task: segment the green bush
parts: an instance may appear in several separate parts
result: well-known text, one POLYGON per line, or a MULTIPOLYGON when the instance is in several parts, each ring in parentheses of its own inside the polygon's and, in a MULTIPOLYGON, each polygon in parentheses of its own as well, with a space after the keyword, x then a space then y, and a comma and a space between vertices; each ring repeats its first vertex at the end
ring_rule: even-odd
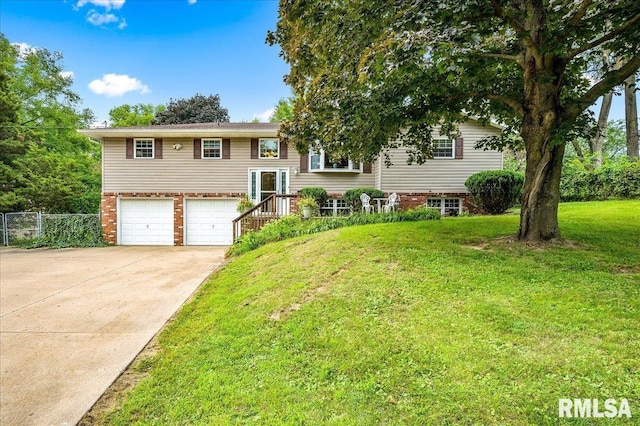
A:
POLYGON ((354 214, 350 216, 319 218, 314 218, 303 221, 298 215, 291 215, 268 223, 258 231, 252 231, 240 237, 228 251, 227 256, 239 255, 255 249, 268 243, 295 237, 329 230, 347 226, 381 223, 435 220, 440 219, 440 211, 421 207, 414 210, 410 210, 385 214, 354 214))
POLYGON ((41 235, 35 246, 44 246, 56 248, 73 247, 93 247, 105 245, 102 236, 102 230, 99 215, 42 215, 42 226, 41 235))
POLYGON ((640 198, 640 162, 631 160, 626 156, 606 161, 602 166, 594 170, 587 169, 584 163, 577 160, 571 161, 564 165, 560 185, 560 196, 562 201, 588 201, 612 199, 629 199, 640 198))
POLYGON ((299 192, 301 198, 311 198, 315 199, 319 207, 322 207, 329 197, 327 192, 325 189, 318 187, 308 187, 302 188, 299 192))
POLYGON ((486 212, 490 214, 499 214, 503 213, 517 202, 521 195, 524 182, 524 175, 515 172, 502 170, 487 170, 475 174, 471 176, 466 180, 465 185, 472 196, 475 203, 486 212))
POLYGON ((357 212, 361 211, 362 207, 360 197, 362 193, 366 193, 372 198, 381 198, 385 196, 384 192, 380 190, 373 188, 356 188, 345 191, 344 195, 344 199, 347 205, 351 207, 353 212, 357 212))

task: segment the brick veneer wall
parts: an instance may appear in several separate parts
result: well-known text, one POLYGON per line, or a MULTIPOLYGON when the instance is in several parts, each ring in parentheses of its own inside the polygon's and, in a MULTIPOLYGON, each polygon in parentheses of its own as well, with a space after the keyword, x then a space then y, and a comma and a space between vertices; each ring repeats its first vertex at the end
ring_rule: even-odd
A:
POLYGON ((117 237, 117 200, 120 198, 154 198, 161 199, 172 198, 174 202, 174 245, 184 245, 184 203, 185 198, 240 198, 245 196, 245 193, 157 193, 135 192, 119 192, 117 193, 104 193, 101 198, 101 221, 103 237, 107 243, 114 245, 118 244, 117 237))

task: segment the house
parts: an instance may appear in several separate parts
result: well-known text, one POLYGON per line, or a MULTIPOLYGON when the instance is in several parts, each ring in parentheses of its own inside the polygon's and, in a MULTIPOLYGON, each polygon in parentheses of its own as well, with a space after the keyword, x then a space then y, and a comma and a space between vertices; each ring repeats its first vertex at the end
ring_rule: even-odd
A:
POLYGON ((325 208, 336 210, 343 207, 340 197, 347 189, 363 187, 377 188, 387 193, 397 192, 400 196, 400 207, 407 208, 422 205, 441 209, 443 214, 457 214, 465 208, 468 195, 464 183, 468 176, 482 170, 502 168, 502 153, 495 151, 475 150, 474 146, 478 139, 501 132, 498 127, 483 127, 473 119, 460 126, 460 137, 455 140, 439 138, 433 159, 422 165, 406 163, 407 155, 401 148, 390 153, 393 165, 387 168, 381 160, 371 164, 356 163, 344 158, 332 158, 329 153, 320 152, 303 155, 277 139, 278 123, 210 123, 148 126, 142 127, 82 129, 80 133, 102 142, 102 185, 101 216, 105 239, 111 244, 134 245, 230 245, 233 239, 232 221, 239 215, 236 208, 239 199, 247 195, 256 204, 275 194, 295 194, 304 187, 323 187, 334 199, 325 208))

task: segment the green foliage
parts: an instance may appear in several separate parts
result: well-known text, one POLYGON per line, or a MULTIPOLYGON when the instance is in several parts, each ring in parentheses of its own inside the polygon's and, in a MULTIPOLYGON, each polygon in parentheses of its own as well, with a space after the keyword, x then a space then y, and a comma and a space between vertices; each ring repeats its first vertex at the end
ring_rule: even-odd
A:
POLYGON ((299 192, 300 195, 305 198, 311 198, 315 199, 318 206, 322 206, 327 200, 329 198, 326 190, 322 188, 316 187, 305 187, 307 188, 302 188, 299 192))
POLYGON ((164 111, 157 112, 152 124, 177 124, 196 123, 219 122, 229 122, 229 117, 228 110, 222 107, 219 95, 210 95, 206 97, 197 93, 193 98, 173 100, 172 98, 164 111))
POLYGON ((295 100, 295 96, 287 98, 281 98, 276 104, 274 112, 269 119, 272 122, 280 122, 292 119, 293 109, 293 104, 295 100))
POLYGON ((558 244, 534 250, 504 241, 517 230, 518 216, 483 216, 426 222, 387 224, 347 228, 273 244, 230 260, 203 284, 158 337, 158 348, 136 367, 145 372, 144 379, 94 425, 238 425, 514 425, 637 425, 638 369, 640 330, 638 288, 640 252, 637 218, 640 201, 635 201, 560 204, 560 217, 571 245, 558 244), (629 398, 632 419, 558 419, 558 399, 574 396, 578 398, 629 398))
POLYGON ((102 229, 99 215, 93 214, 91 215, 42 215, 42 233, 36 245, 40 247, 44 246, 54 248, 77 247, 96 247, 106 245, 102 238, 102 229))
POLYGON ((166 110, 165 105, 159 105, 155 106, 151 104, 144 104, 140 103, 132 106, 127 104, 112 108, 109 112, 110 122, 110 127, 121 127, 144 126, 151 125, 153 120, 158 113, 166 110))
POLYGON ((372 198, 381 198, 385 196, 384 192, 380 190, 373 188, 356 188, 345 191, 344 195, 344 199, 347 205, 351 207, 353 212, 359 212, 362 208, 362 204, 360 198, 361 194, 365 193, 372 198))
POLYGON ((80 97, 71 90, 72 79, 63 75, 62 55, 41 48, 22 54, 0 33, 0 167, 0 212, 36 210, 48 212, 91 213, 98 212, 101 186, 100 145, 75 132, 77 128, 86 127, 93 119, 93 114, 88 110, 79 111, 80 97))
POLYGON ((249 210, 255 206, 255 205, 246 195, 245 197, 241 199, 238 203, 236 209, 239 213, 243 213, 249 210))
MULTIPOLYGON (((410 222, 440 219, 440 212, 435 210, 422 207, 417 209, 385 214, 354 214, 349 216, 318 218, 303 221, 299 216, 291 215, 268 223, 258 231, 252 231, 239 238, 227 252, 229 256, 242 254, 255 249, 265 244, 299 236, 311 234, 348 226, 374 224, 379 223, 410 222)), ((305 199, 314 202, 314 199, 305 199)))
POLYGON ((465 185, 471 194, 476 204, 486 212, 492 214, 500 214, 504 212, 515 204, 521 196, 525 177, 521 174, 504 170, 488 170, 473 174, 466 180, 465 185))
POLYGON ((600 168, 594 170, 578 160, 574 160, 567 163, 564 168, 560 184, 560 192, 562 201, 581 201, 634 198, 640 198, 640 162, 631 160, 625 156, 606 160, 600 168))

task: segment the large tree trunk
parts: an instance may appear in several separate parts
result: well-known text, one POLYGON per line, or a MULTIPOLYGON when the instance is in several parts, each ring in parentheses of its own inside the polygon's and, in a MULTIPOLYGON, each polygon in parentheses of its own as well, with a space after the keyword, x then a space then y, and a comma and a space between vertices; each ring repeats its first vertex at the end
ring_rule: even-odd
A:
POLYGON ((563 70, 566 65, 552 54, 546 54, 535 46, 543 44, 545 15, 541 1, 533 1, 528 4, 528 16, 525 26, 531 38, 523 41, 524 53, 524 71, 523 116, 521 133, 525 146, 527 159, 519 228, 517 239, 521 241, 534 242, 548 241, 561 238, 558 221, 559 187, 565 146, 565 142, 553 140, 554 130, 559 123, 560 98, 563 70))
POLYGON ((639 156, 638 116, 635 88, 635 73, 625 80, 624 86, 625 90, 625 108, 626 130, 626 136, 627 154, 629 157, 638 158, 639 156))

